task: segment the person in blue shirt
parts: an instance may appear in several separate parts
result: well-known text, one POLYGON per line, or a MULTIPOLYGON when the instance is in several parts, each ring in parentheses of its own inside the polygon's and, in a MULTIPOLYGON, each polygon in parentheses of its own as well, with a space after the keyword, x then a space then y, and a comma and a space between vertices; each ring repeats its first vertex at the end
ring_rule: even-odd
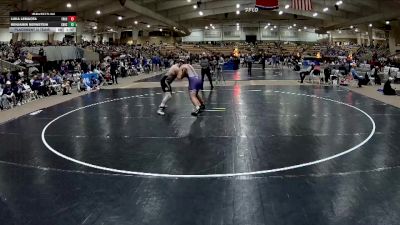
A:
POLYGON ((149 63, 148 65, 148 61, 144 56, 142 64, 143 65, 143 69, 146 71, 144 72, 148 72, 146 73, 150 72, 151 69, 149 63))
POLYGON ((45 91, 44 87, 42 83, 42 79, 41 81, 38 76, 35 75, 33 79, 32 85, 31 87, 33 91, 37 91, 37 94, 40 95, 45 95, 45 91))
POLYGON ((365 75, 367 76, 363 77, 357 74, 359 73, 355 70, 355 69, 357 65, 354 62, 350 71, 350 72, 353 78, 353 79, 358 80, 358 86, 361 87, 363 86, 361 85, 366 85, 368 84, 370 80, 367 74, 365 75))
POLYGON ((2 102, 6 100, 8 100, 11 104, 12 102, 14 107, 16 104, 16 97, 13 91, 13 89, 10 81, 7 81, 5 86, 1 95, 1 98, 2 102))
POLYGON ((155 71, 157 63, 157 57, 155 56, 153 56, 151 60, 152 64, 152 71, 155 71))

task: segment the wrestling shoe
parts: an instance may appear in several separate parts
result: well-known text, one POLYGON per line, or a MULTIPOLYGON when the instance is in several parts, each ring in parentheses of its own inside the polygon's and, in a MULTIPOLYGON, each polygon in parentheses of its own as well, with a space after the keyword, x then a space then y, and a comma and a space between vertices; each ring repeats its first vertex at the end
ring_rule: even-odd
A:
POLYGON ((200 113, 201 109, 200 111, 200 108, 196 109, 190 114, 193 116, 197 117, 200 113))
POLYGON ((165 114, 164 110, 162 109, 164 108, 160 108, 157 110, 157 114, 160 115, 164 116, 165 114))

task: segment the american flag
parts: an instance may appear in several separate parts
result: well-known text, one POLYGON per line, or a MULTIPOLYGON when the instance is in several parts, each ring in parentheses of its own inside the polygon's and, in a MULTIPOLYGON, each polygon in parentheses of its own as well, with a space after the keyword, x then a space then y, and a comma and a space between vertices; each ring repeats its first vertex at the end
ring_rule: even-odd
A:
POLYGON ((311 0, 292 0, 292 7, 294 10, 311 11, 312 9, 312 4, 311 0))

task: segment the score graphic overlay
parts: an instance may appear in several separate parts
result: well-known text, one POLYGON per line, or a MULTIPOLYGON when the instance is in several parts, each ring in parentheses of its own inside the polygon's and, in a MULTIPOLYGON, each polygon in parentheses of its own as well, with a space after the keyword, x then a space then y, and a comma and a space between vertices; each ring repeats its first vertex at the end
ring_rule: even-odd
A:
POLYGON ((11 33, 28 32, 63 32, 67 33, 76 32, 76 25, 77 18, 75 12, 44 12, 10 12, 10 26, 9 30, 11 33))

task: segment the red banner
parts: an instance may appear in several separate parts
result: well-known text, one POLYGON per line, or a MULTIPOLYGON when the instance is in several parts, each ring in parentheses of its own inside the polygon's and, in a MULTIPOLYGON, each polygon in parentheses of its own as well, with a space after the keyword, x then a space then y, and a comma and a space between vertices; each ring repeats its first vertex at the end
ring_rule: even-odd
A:
POLYGON ((265 9, 269 10, 278 9, 279 7, 279 5, 278 0, 256 0, 256 7, 260 8, 261 9, 265 9))

